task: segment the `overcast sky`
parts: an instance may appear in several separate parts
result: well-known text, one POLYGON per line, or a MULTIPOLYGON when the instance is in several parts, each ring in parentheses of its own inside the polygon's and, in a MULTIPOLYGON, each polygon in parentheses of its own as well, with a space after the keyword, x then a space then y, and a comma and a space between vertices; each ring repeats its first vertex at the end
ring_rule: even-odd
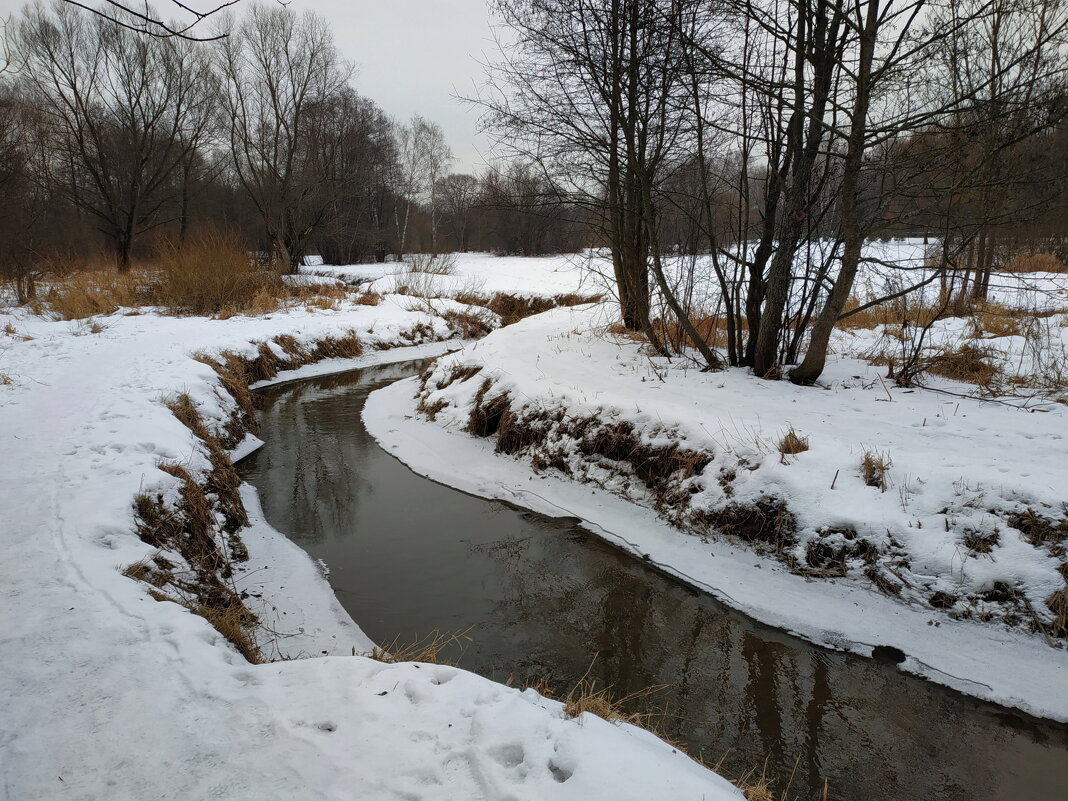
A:
MULTIPOLYGON (((291 10, 312 9, 326 18, 331 24, 340 51, 357 66, 356 90, 374 100, 388 113, 402 120, 416 112, 442 125, 457 160, 452 169, 470 172, 480 167, 487 155, 488 139, 476 135, 478 111, 455 99, 455 95, 472 95, 474 84, 481 81, 483 54, 495 51, 486 0, 291 0, 291 10)), ((5 16, 22 8, 26 0, 0 0, 0 14, 5 16)), ((151 5, 161 10, 170 4, 163 0, 154 0, 151 5)), ((189 4, 196 8, 209 7, 209 0, 189 4)))
POLYGON ((467 172, 481 165, 488 141, 476 135, 478 111, 455 99, 454 95, 471 95, 483 72, 478 62, 495 49, 486 0, 292 0, 291 9, 313 9, 331 21, 340 51, 357 65, 356 90, 376 101, 386 112, 403 119, 418 113, 441 124, 458 161, 453 167, 467 172))

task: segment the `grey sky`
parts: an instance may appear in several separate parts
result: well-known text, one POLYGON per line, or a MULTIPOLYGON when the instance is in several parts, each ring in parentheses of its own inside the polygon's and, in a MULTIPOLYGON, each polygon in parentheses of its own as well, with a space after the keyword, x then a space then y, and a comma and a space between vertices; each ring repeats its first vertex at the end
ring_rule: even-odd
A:
MULTIPOLYGON (((292 0, 290 7, 295 10, 312 9, 327 19, 331 24, 340 51, 357 66, 356 90, 377 102, 386 112, 402 120, 416 113, 440 123, 457 158, 452 168, 457 171, 472 171, 481 166, 487 156, 488 140, 476 134, 478 111, 454 99, 457 94, 471 95, 475 83, 481 81, 483 53, 493 53, 495 47, 485 0, 292 0)), ((25 0, 0 0, 0 15, 7 16, 25 6, 25 0)), ((169 4, 163 0, 156 0, 151 4, 162 11, 169 4)), ((209 7, 208 0, 190 4, 197 8, 209 7)))
POLYGON ((357 65, 356 90, 376 101, 385 111, 403 120, 415 112, 440 123, 458 160, 453 169, 468 171, 482 164, 488 142, 476 135, 478 111, 454 99, 455 94, 471 95, 475 83, 481 80, 483 53, 492 53, 495 48, 485 0, 293 0, 291 8, 311 8, 331 21, 339 49, 357 65))

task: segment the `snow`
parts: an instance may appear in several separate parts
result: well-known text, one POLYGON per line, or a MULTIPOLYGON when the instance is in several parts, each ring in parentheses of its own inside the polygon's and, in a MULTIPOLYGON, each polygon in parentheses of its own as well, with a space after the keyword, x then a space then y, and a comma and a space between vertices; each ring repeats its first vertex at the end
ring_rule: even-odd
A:
MULTIPOLYGON (((832 358, 820 389, 756 380, 744 369, 704 374, 685 361, 650 358, 634 342, 606 333, 614 314, 605 306, 553 310, 498 331, 438 361, 421 400, 437 410, 434 423, 415 413, 416 381, 401 382, 371 394, 363 416, 370 433, 417 472, 476 495, 507 500, 545 513, 579 517, 595 532, 760 620, 824 645, 869 655, 876 644, 897 647, 908 655, 901 668, 976 696, 1068 722, 1068 651, 1047 646, 1040 635, 1000 624, 996 606, 981 599, 1001 583, 1017 590, 1048 621, 1045 599, 1065 584, 1052 551, 1029 544, 1005 518, 1030 506, 1058 514, 1068 493, 1064 405, 1045 402, 1033 413, 1001 404, 888 386, 867 362, 842 356, 832 358), (798 520, 793 556, 803 565, 808 544, 843 539, 832 531, 848 529, 877 546, 885 564, 907 581, 898 600, 877 592, 856 561, 845 578, 814 578, 795 574, 735 539, 686 535, 650 510, 655 500, 640 481, 618 466, 584 456, 560 425, 555 443, 572 479, 552 468, 535 473, 528 460, 494 453, 492 439, 478 440, 466 432, 470 410, 480 390, 486 399, 506 393, 519 417, 631 424, 648 445, 674 444, 713 455, 702 474, 686 480, 691 508, 699 511, 779 497, 798 520), (891 455, 890 484, 885 492, 865 484, 858 467, 866 450, 891 455), (809 450, 783 459, 776 449, 779 438, 790 428, 809 438, 809 450), (995 617, 986 623, 952 617, 926 603, 936 591, 959 597, 955 616, 995 617), (990 553, 974 553, 961 542, 969 532, 998 538, 990 553), (481 369, 474 379, 447 381, 457 365, 481 369)), ((854 336, 843 332, 837 346, 854 336)))
MULTIPOLYGON (((352 284, 368 284, 376 291, 388 294, 400 286, 412 286, 431 296, 454 296, 463 292, 491 295, 497 292, 543 297, 566 294, 614 296, 611 262, 607 253, 590 249, 581 253, 534 257, 500 257, 485 253, 453 253, 454 265, 450 275, 412 274, 408 262, 335 266, 318 264, 304 269, 320 278, 336 278, 352 284)), ((856 297, 863 303, 919 283, 933 276, 925 262, 937 252, 938 243, 924 244, 922 237, 865 242, 855 289, 856 297)), ((993 274, 990 286, 990 300, 1008 307, 1047 310, 1068 307, 1068 274, 1058 273, 993 274)), ((665 258, 665 268, 670 282, 681 296, 691 298, 694 307, 714 311, 720 299, 709 255, 665 258)), ((813 267, 837 254, 834 243, 818 240, 798 256, 796 275, 803 275, 810 263, 813 267)), ((937 298, 941 283, 935 279, 910 297, 910 303, 933 303, 937 298)))
POLYGON ((340 266, 323 265, 314 267, 314 273, 325 276, 335 276, 351 283, 371 282, 371 287, 377 292, 391 292, 399 285, 418 281, 434 295, 453 295, 463 291, 491 295, 500 292, 529 296, 548 297, 560 294, 598 295, 607 292, 607 284, 600 273, 605 268, 590 254, 570 254, 540 257, 499 257, 484 253, 452 253, 455 260, 451 275, 438 275, 423 273, 412 275, 406 262, 340 266))
MULTIPOLYGON (((0 428, 4 457, 0 465, 0 577, 5 613, 0 619, 1 796, 6 799, 291 798, 353 799, 698 798, 711 800, 741 797, 730 784, 642 730, 588 716, 567 720, 560 704, 453 668, 414 664, 388 665, 350 654, 367 650, 372 643, 342 610, 317 565, 263 520, 253 491, 242 489, 253 523, 242 535, 252 557, 236 581, 277 638, 264 649, 270 655, 319 657, 250 665, 202 618, 173 603, 156 602, 121 570, 154 552, 135 535, 131 501, 139 491, 174 491, 175 481, 156 466, 164 459, 203 469, 206 454, 162 402, 186 392, 212 425, 225 420, 233 406, 213 370, 190 355, 227 349, 252 356, 258 342, 286 333, 305 343, 355 330, 369 344, 387 347, 359 360, 334 360, 313 369, 330 370, 440 353, 457 345, 444 321, 395 296, 378 305, 211 320, 124 312, 92 321, 101 327, 45 320, 18 309, 0 311, 0 349, 0 428), (405 330, 428 324, 437 343, 407 349, 405 330)), ((257 442, 247 437, 238 450, 248 452, 257 442)))

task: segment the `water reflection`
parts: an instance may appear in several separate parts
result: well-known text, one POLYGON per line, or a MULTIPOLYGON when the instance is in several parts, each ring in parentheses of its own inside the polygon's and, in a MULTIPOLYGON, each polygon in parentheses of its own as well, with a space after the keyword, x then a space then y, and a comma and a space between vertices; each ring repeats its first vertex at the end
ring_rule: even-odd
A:
POLYGON ((670 685, 643 702, 666 709, 664 732, 733 777, 764 765, 799 798, 819 798, 826 779, 832 800, 875 801, 1015 799, 1033 801, 1068 799, 1068 727, 1031 720, 902 674, 894 667, 820 649, 753 622, 647 568, 566 521, 551 520, 463 494, 421 478, 381 450, 363 429, 359 415, 366 392, 377 384, 415 373, 419 366, 411 364, 287 385, 265 393, 262 417, 265 448, 241 465, 244 476, 259 488, 268 520, 330 566, 332 583, 343 605, 373 639, 409 641, 434 629, 454 631, 474 626, 461 665, 490 677, 522 683, 541 677, 564 691, 586 673, 623 695, 653 685, 670 685))

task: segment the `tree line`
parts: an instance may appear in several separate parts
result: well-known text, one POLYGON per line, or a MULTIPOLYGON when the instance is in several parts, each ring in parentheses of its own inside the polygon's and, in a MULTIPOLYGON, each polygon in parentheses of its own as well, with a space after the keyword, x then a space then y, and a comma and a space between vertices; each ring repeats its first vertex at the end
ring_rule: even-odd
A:
POLYGON ((991 272, 1015 248, 1051 249, 1065 254, 1068 149, 1065 33, 1068 15, 1062 0, 509 0, 496 0, 496 11, 511 33, 479 98, 488 124, 587 214, 610 247, 623 322, 664 354, 670 350, 650 324, 650 301, 655 295, 710 368, 744 364, 763 377, 787 376, 796 383, 813 383, 824 370, 832 327, 845 316, 864 257, 863 243, 877 237, 920 235, 940 244, 933 264, 911 274, 899 264, 901 293, 940 279, 947 292, 983 298, 991 272), (708 270, 698 279, 713 288, 726 330, 726 347, 715 351, 698 332, 677 272, 665 269, 666 254, 707 253, 708 270))
POLYGON ((574 216, 536 169, 518 160, 474 175, 451 173, 453 157, 440 125, 419 116, 398 122, 353 88, 353 67, 339 55, 326 19, 279 5, 243 5, 241 16, 222 20, 227 36, 200 42, 181 36, 145 36, 143 22, 114 4, 96 16, 70 4, 38 2, 7 23, 3 37, 8 66, 0 77, 0 243, 5 274, 26 277, 50 265, 104 251, 122 272, 162 238, 180 243, 198 226, 224 227, 282 271, 293 271, 312 252, 335 264, 381 260, 413 250, 481 249, 528 255, 578 247, 580 234, 574 216))

